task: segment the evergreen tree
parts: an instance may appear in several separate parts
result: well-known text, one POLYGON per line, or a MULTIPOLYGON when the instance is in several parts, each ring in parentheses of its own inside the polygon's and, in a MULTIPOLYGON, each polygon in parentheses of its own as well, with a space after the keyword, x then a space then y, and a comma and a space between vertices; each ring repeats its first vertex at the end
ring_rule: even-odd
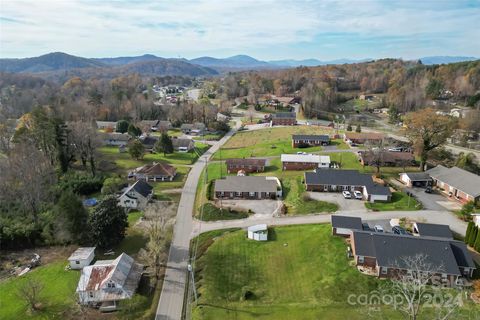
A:
POLYGON ((476 239, 478 235, 478 227, 475 226, 470 235, 468 245, 472 247, 473 247, 476 239))
POLYGON ((133 137, 137 137, 141 135, 142 133, 141 129, 137 127, 133 124, 130 124, 128 127, 128 134, 133 137))
POLYGON ((118 199, 114 196, 108 196, 99 204, 90 218, 89 222, 90 234, 90 238, 93 243, 101 248, 110 248, 118 244, 125 236, 125 231, 128 226, 127 213, 122 207, 118 206, 118 199))
POLYGON ((174 149, 173 148, 173 143, 171 139, 166 133, 162 133, 161 137, 155 146, 155 151, 164 153, 164 155, 173 153, 174 149))
POLYGON ((347 131, 352 131, 353 129, 351 124, 348 124, 347 129, 347 131))
POLYGON ((355 130, 358 134, 359 133, 361 132, 361 126, 359 125, 358 124, 355 130))
POLYGON ((88 214, 81 201, 75 193, 68 189, 69 190, 63 191, 55 207, 55 212, 56 224, 61 231, 65 231, 71 236, 64 240, 72 240, 76 242, 81 240, 84 235, 87 228, 88 214))
POLYGON ((128 146, 128 151, 132 158, 136 160, 141 159, 143 158, 145 151, 145 149, 142 143, 138 140, 133 140, 128 146))
POLYGON ((121 120, 117 122, 116 127, 116 132, 124 133, 128 131, 129 123, 129 122, 125 120, 121 120))
POLYGON ((464 242, 467 243, 469 242, 469 237, 472 231, 472 230, 474 227, 475 226, 473 222, 469 222, 467 228, 466 233, 464 238, 464 242))
POLYGON ((480 232, 478 232, 477 235, 476 239, 474 243, 474 246, 473 246, 476 251, 479 252, 480 252, 480 232))

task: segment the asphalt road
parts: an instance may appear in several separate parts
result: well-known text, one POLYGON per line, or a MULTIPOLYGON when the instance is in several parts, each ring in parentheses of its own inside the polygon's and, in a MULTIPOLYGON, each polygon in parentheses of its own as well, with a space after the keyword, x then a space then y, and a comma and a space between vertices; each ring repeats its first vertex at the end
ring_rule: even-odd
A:
POLYGON ((194 208, 196 188, 201 174, 206 162, 237 130, 233 129, 220 140, 215 143, 208 151, 204 153, 192 167, 183 188, 177 212, 176 220, 172 242, 170 249, 164 281, 160 298, 156 313, 155 320, 172 320, 181 319, 187 276, 187 267, 189 259, 189 254, 190 238, 192 233, 193 221, 192 213, 194 208))

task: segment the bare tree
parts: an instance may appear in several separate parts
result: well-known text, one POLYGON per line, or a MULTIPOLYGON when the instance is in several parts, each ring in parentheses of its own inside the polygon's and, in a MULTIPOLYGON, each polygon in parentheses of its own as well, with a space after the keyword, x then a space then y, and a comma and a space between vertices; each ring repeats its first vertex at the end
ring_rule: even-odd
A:
POLYGON ((40 310, 41 306, 40 301, 40 295, 44 287, 43 283, 37 280, 30 277, 18 288, 17 293, 18 297, 23 300, 27 303, 31 311, 35 311, 40 310))
POLYGON ((88 164, 90 167, 90 171, 94 177, 96 173, 96 149, 101 146, 101 140, 99 135, 93 125, 93 124, 77 121, 79 122, 72 122, 68 124, 72 141, 76 153, 79 157, 85 170, 88 164))
POLYGON ((383 143, 377 144, 367 143, 367 149, 364 153, 363 155, 364 161, 368 161, 368 165, 375 167, 376 169, 377 174, 380 173, 381 166, 383 166, 385 161, 385 155, 387 151, 383 148, 383 143))
MULTIPOLYGON (((402 257, 399 261, 395 263, 400 271, 395 275, 389 283, 385 292, 395 297, 396 307, 405 317, 411 320, 416 320, 422 312, 429 308, 434 307, 435 319, 444 320, 452 318, 460 305, 457 299, 446 296, 453 292, 444 290, 444 282, 440 276, 444 271, 444 265, 434 265, 428 261, 428 256, 424 254, 418 254, 414 256, 402 257)), ((455 286, 456 290, 462 287, 456 287, 456 284, 449 284, 455 286)), ((459 296, 462 295, 456 291, 459 296)))

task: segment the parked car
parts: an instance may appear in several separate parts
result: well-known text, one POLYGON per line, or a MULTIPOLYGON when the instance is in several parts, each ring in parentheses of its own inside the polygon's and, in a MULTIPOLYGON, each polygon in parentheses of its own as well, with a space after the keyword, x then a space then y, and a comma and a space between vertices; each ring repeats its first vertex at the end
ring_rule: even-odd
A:
POLYGON ((393 152, 402 152, 403 150, 403 148, 401 147, 392 147, 394 148, 389 148, 388 151, 393 152))
POLYGON ((363 198, 363 196, 361 192, 359 191, 355 191, 353 192, 355 199, 357 199, 362 200, 363 198))
POLYGON ((365 231, 371 231, 371 229, 368 223, 362 223, 362 229, 365 231))
POLYGON ((403 235, 410 235, 410 233, 403 228, 399 226, 394 226, 392 229, 392 230, 394 234, 403 235))
POLYGON ((432 189, 429 185, 425 190, 425 193, 432 193, 432 189))
POLYGON ((381 232, 383 233, 384 231, 383 227, 379 225, 375 225, 374 228, 375 232, 381 232))
POLYGON ((342 194, 344 197, 344 198, 349 199, 351 199, 351 193, 348 191, 343 191, 342 194))

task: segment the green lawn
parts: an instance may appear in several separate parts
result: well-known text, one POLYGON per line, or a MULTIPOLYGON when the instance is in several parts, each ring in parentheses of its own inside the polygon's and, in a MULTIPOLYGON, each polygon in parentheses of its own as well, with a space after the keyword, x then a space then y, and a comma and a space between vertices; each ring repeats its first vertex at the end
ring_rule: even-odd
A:
POLYGON ((26 275, 20 278, 12 278, 0 283, 0 319, 4 320, 27 319, 63 319, 62 313, 72 308, 75 302, 75 290, 80 276, 80 272, 76 270, 66 270, 64 269, 68 262, 63 260, 39 267, 33 270, 26 275), (40 296, 40 300, 43 306, 42 310, 31 315, 25 302, 19 299, 17 294, 18 288, 28 280, 26 279, 33 279, 42 283, 44 287, 40 296))
POLYGON ((202 154, 210 147, 200 142, 196 142, 195 145, 196 149, 194 151, 186 153, 179 152, 163 155, 163 153, 146 153, 143 159, 137 160, 132 159, 128 152, 121 153, 118 151, 118 147, 110 146, 104 146, 98 149, 105 160, 113 161, 120 169, 125 170, 135 168, 154 161, 163 161, 170 164, 187 165, 193 164, 198 158, 202 154))
POLYGON ((202 140, 213 141, 217 141, 221 139, 225 134, 226 133, 219 133, 217 134, 207 134, 203 136, 197 136, 193 137, 193 140, 202 141, 202 140))
MULTIPOLYGON (((209 235, 202 235, 199 252, 206 251, 196 261, 198 291, 200 296, 198 305, 193 309, 193 319, 306 319, 367 319, 367 314, 347 304, 347 299, 350 294, 367 293, 377 288, 379 280, 360 274, 348 261, 345 254, 346 246, 343 239, 331 236, 331 225, 311 225, 305 226, 277 227, 269 230, 270 241, 261 243, 246 239, 246 231, 242 230, 228 233, 213 241, 212 238, 220 236, 218 231, 209 235), (250 290, 253 296, 246 300, 243 294, 250 290)), ((388 312, 387 319, 399 319, 396 313, 388 312)))
POLYGON ((177 173, 173 180, 174 181, 153 182, 149 182, 154 188, 154 194, 156 195, 160 195, 160 194, 163 190, 184 188, 183 187, 183 186, 187 177, 189 170, 190 172, 190 167, 181 166, 177 166, 176 169, 177 169, 177 173))
POLYGON ((409 211, 416 210, 421 210, 422 206, 415 198, 411 197, 409 198, 405 193, 401 192, 392 192, 392 198, 391 202, 385 203, 379 202, 373 203, 365 202, 365 206, 369 209, 371 209, 374 211, 391 211, 400 210, 404 211, 409 210, 409 211))
POLYGON ((215 160, 231 158, 258 157, 264 157, 281 155, 283 153, 294 153, 300 150, 306 152, 320 151, 321 147, 302 148, 304 149, 293 148, 291 144, 291 134, 331 134, 335 131, 329 129, 305 126, 293 126, 282 128, 269 128, 261 130, 239 132, 229 139, 225 145, 218 151, 214 154, 213 159, 215 160))

